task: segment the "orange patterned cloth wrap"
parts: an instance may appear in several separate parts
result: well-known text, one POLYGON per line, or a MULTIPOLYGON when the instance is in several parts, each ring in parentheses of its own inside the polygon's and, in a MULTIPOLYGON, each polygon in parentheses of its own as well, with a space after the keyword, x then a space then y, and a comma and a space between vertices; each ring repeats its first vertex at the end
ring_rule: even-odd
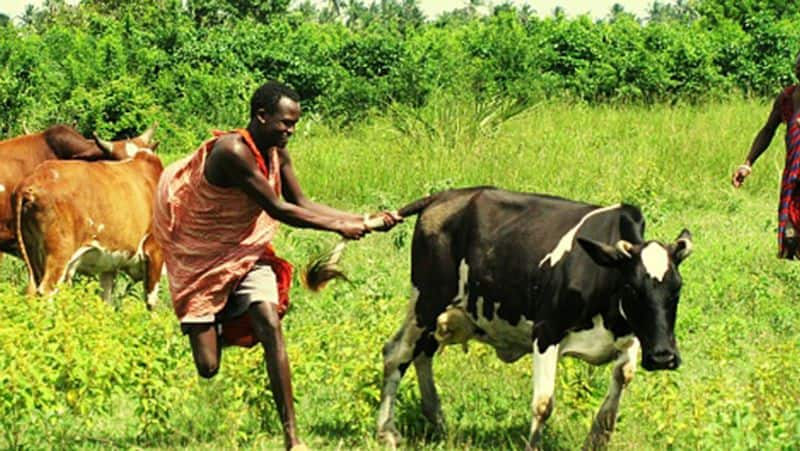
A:
MULTIPOLYGON (((229 132, 214 132, 214 137, 206 141, 191 155, 168 166, 162 173, 155 196, 153 234, 163 250, 173 307, 181 324, 214 323, 216 314, 224 307, 230 293, 259 260, 268 262, 275 273, 278 284, 280 316, 284 315, 289 305, 288 292, 291 282, 292 265, 276 256, 270 244, 280 223, 266 214, 260 206, 239 189, 218 187, 210 184, 204 177, 203 171, 206 158, 218 138, 228 133, 240 134, 254 155, 262 172, 277 195, 281 194, 278 154, 276 147, 268 151, 269 165, 265 162, 248 132, 242 128, 229 132)), ((253 345, 252 331, 248 317, 233 320, 229 327, 222 327, 237 335, 225 339, 226 344, 253 345)))

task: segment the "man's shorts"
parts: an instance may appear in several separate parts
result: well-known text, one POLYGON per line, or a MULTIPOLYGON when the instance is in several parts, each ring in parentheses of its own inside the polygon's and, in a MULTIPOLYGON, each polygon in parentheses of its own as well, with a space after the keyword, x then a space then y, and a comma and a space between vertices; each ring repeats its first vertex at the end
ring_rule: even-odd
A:
MULTIPOLYGON (((257 262, 253 267, 242 279, 230 294, 226 303, 222 310, 215 315, 215 324, 220 324, 245 314, 253 303, 264 302, 279 305, 279 298, 276 277, 269 263, 257 262)), ((181 328, 184 334, 188 333, 188 326, 199 323, 182 323, 181 328)))

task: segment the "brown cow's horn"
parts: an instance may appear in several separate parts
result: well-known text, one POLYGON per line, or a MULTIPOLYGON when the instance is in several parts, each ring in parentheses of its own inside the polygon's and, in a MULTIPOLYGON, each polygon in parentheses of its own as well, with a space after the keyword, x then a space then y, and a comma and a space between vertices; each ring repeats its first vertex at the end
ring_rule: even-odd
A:
POLYGON ((104 140, 98 136, 95 131, 94 136, 94 138, 100 148, 106 152, 109 153, 113 152, 113 143, 109 141, 104 140))
POLYGON ((619 240, 616 244, 616 248, 620 253, 629 258, 631 257, 630 250, 632 249, 633 245, 629 242, 625 240, 619 240))
POLYGON ((146 144, 149 144, 152 137, 155 129, 158 124, 159 123, 155 122, 152 125, 139 136, 139 139, 146 144))
POLYGON ((23 119, 22 123, 22 127, 24 134, 32 134, 27 126, 26 122, 23 119))

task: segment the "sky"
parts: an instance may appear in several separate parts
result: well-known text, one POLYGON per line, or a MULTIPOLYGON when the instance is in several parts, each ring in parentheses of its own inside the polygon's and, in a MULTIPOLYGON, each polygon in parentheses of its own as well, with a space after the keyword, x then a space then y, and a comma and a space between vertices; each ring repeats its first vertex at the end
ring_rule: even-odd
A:
MULTIPOLYGON (((520 5, 526 3, 532 6, 540 16, 550 16, 557 5, 561 6, 569 17, 587 13, 596 19, 605 17, 616 2, 622 5, 626 11, 633 13, 638 16, 644 18, 648 8, 654 0, 512 0, 515 4, 520 5)), ((442 12, 463 7, 468 4, 468 0, 419 0, 419 5, 428 18, 433 18, 442 12)), ((44 0, 0 0, 0 11, 13 19, 23 13, 27 4, 40 5, 44 0)), ((674 0, 662 0, 662 3, 674 3, 674 0)), ((78 0, 66 0, 71 4, 75 4, 78 0)), ((503 1, 490 1, 489 3, 499 4, 503 1)))

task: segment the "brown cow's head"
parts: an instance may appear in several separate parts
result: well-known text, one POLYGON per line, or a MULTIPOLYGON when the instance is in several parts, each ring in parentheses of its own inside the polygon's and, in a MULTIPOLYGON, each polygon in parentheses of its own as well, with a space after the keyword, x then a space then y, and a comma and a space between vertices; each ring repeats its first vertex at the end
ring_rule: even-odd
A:
POLYGON ((109 159, 118 160, 124 160, 134 157, 137 153, 142 152, 153 153, 159 144, 158 142, 152 142, 152 137, 157 123, 153 123, 147 130, 137 137, 128 140, 112 141, 108 141, 101 138, 94 134, 94 138, 97 144, 106 154, 109 159))

